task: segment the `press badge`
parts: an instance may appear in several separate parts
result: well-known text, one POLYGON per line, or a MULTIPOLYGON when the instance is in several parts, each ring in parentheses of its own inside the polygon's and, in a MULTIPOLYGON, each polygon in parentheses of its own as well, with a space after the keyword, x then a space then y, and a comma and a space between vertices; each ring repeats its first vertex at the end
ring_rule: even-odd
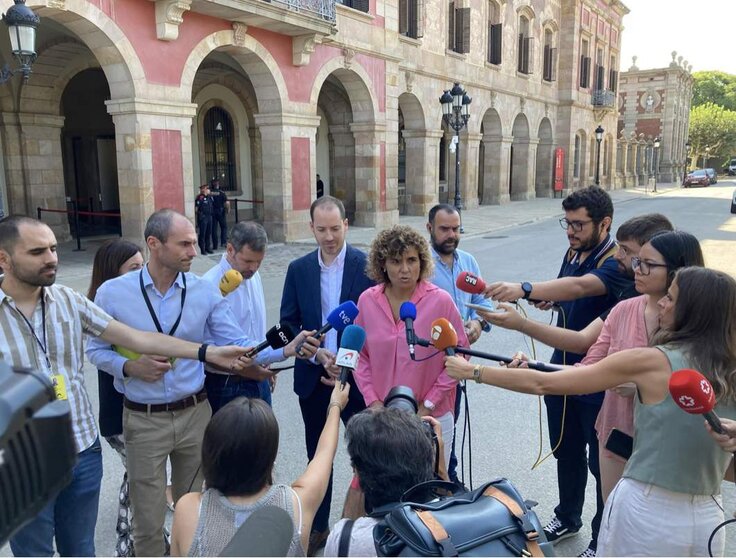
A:
POLYGON ((68 398, 64 375, 60 374, 52 374, 51 379, 55 395, 57 400, 67 400, 68 398))

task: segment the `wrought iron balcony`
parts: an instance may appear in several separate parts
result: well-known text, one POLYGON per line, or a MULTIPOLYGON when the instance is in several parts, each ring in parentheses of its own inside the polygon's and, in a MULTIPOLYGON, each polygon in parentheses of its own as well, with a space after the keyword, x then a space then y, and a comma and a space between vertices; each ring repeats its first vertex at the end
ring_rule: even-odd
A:
POLYGON ((616 98, 616 92, 609 90, 594 90, 592 93, 592 98, 591 102, 594 107, 607 108, 612 108, 615 106, 616 98))

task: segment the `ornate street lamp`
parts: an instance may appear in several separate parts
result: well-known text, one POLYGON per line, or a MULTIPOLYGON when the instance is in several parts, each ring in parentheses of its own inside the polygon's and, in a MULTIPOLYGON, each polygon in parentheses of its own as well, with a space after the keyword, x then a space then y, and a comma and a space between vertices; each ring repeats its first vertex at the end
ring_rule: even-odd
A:
MULTIPOLYGON (((455 82, 453 87, 450 91, 445 90, 439 101, 442 106, 444 122, 455 131, 457 139, 456 150, 455 179, 455 185, 454 206, 459 214, 462 209, 462 203, 460 189, 460 152, 459 131, 466 126, 470 116, 469 107, 472 101, 460 84, 455 82)), ((462 225, 461 226, 460 233, 464 232, 462 225)))
POLYGON ((600 156, 601 142, 603 138, 604 130, 600 124, 594 131, 597 144, 596 166, 595 181, 595 185, 600 185, 600 156))
POLYGON ((687 164, 689 152, 690 145, 689 139, 687 139, 685 145, 685 157, 683 173, 683 184, 684 184, 687 177, 687 164))
POLYGON ((653 144, 654 150, 654 173, 653 171, 654 178, 653 191, 657 193, 657 184, 659 164, 659 149, 661 140, 658 135, 654 140, 653 144))
POLYGON ((25 0, 14 0, 15 4, 2 17, 3 22, 8 26, 12 54, 16 57, 20 65, 17 69, 11 70, 8 64, 0 71, 0 83, 6 82, 16 73, 20 72, 26 82, 31 72, 31 67, 37 56, 35 49, 36 31, 40 21, 40 17, 25 5, 25 0))

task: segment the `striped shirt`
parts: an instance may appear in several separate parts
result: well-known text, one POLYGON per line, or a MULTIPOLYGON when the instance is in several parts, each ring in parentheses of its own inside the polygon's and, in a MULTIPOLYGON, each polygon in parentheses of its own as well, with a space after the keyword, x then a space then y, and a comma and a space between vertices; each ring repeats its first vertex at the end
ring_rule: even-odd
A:
POLYGON ((42 289, 43 302, 39 299, 31 319, 27 321, 15 304, 14 300, 3 292, 0 284, 0 334, 2 338, 0 345, 0 357, 13 367, 37 370, 48 375, 62 374, 71 410, 73 431, 78 453, 93 445, 98 435, 93 409, 86 389, 82 367, 84 362, 83 334, 97 336, 104 332, 112 318, 84 296, 65 286, 53 285, 42 289), (46 307, 44 324, 42 307, 46 307), (45 338, 46 352, 42 346, 45 338))

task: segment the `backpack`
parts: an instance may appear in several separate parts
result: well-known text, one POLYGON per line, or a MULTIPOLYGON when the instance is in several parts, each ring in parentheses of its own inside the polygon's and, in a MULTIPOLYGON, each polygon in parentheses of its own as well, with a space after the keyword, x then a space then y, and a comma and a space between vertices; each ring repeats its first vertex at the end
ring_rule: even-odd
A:
POLYGON ((507 479, 501 478, 489 482, 470 492, 441 498, 425 503, 409 502, 407 496, 418 488, 426 488, 427 484, 440 485, 436 480, 421 484, 412 489, 402 498, 402 502, 386 513, 374 528, 374 539, 378 556, 555 556, 551 543, 546 541, 541 523, 531 508, 535 503, 525 501, 513 485, 507 479))

